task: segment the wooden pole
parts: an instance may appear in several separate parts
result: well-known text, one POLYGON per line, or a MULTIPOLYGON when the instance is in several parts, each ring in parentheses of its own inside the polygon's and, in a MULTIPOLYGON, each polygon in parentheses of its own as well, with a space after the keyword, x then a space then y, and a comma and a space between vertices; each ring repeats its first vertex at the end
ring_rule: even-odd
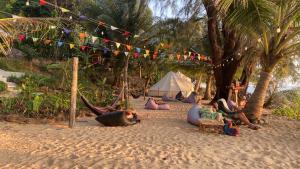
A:
POLYGON ((73 60, 73 73, 72 78, 71 95, 71 104, 69 120, 69 128, 73 128, 75 124, 76 107, 77 93, 77 89, 78 73, 78 57, 74 57, 73 60))

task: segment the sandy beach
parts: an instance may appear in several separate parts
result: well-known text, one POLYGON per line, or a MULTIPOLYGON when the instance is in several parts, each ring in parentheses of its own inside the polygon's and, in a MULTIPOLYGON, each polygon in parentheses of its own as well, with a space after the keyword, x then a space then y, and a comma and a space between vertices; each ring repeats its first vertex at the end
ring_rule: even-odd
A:
POLYGON ((142 98, 137 100, 132 100, 132 104, 142 120, 140 124, 127 127, 104 127, 94 120, 94 118, 84 118, 78 120, 74 129, 67 128, 67 125, 50 125, 18 124, 14 123, 0 122, 0 168, 79 168, 183 168, 236 168, 240 169, 245 168, 300 168, 300 122, 289 120, 271 115, 267 118, 270 124, 257 131, 250 130, 245 126, 241 126, 241 136, 237 137, 199 132, 198 128, 187 123, 186 120, 186 112, 191 106, 190 104, 178 103, 171 103, 171 111, 151 111, 142 109, 145 101, 142 98))

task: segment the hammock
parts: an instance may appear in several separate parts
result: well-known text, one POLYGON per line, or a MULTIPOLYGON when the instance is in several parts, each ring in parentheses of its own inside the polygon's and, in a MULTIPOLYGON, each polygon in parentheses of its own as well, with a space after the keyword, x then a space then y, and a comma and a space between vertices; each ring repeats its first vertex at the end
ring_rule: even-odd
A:
POLYGON ((98 117, 94 118, 100 123, 106 126, 124 126, 133 125, 139 122, 140 122, 136 114, 133 114, 133 118, 130 119, 126 117, 126 112, 124 111, 117 111, 116 109, 109 107, 97 107, 92 105, 84 96, 80 94, 83 102, 86 106, 87 107, 98 117))

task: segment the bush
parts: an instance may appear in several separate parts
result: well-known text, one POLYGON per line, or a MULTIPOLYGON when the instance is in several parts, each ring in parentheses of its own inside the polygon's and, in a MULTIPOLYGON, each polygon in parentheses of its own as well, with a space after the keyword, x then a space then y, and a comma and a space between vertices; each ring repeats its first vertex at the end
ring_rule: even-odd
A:
POLYGON ((2 92, 6 90, 7 88, 7 84, 1 81, 0 82, 0 92, 2 92))
POLYGON ((275 109, 273 113, 276 115, 285 116, 291 119, 293 119, 300 120, 300 94, 299 90, 295 90, 294 92, 290 91, 286 97, 286 101, 287 99, 289 104, 282 105, 275 109))

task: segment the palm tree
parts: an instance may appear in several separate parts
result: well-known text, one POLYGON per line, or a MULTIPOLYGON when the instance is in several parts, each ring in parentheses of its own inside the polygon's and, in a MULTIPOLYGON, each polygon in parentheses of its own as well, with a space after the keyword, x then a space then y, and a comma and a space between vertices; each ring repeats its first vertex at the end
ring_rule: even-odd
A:
POLYGON ((263 105, 265 100, 266 93, 275 68, 282 59, 288 58, 296 54, 296 53, 300 48, 299 35, 300 37, 300 2, 297 0, 284 1, 286 0, 248 0, 246 7, 242 4, 235 4, 235 12, 230 17, 230 24, 243 30, 247 30, 250 35, 258 40, 258 44, 261 49, 259 55, 260 59, 260 63, 262 67, 259 79, 256 88, 245 109, 248 115, 251 120, 260 120, 261 118, 263 105))
MULTIPOLYGON (((109 24, 119 28, 130 32, 132 36, 127 39, 119 33, 115 33, 111 32, 104 36, 109 36, 109 38, 124 44, 132 44, 138 46, 140 41, 135 39, 133 35, 138 34, 143 30, 144 30, 151 26, 152 22, 152 13, 148 6, 148 0, 97 0, 92 2, 93 6, 87 5, 85 6, 88 7, 83 10, 89 15, 93 15, 93 19, 96 14, 99 19, 109 24)), ((124 84, 125 90, 124 89, 126 108, 127 109, 129 105, 129 99, 128 90, 129 92, 128 83, 128 68, 130 56, 131 54, 127 55, 121 54, 120 57, 123 63, 123 66, 115 65, 117 67, 123 67, 124 80, 124 84)), ((121 74, 119 72, 118 76, 121 74)))

